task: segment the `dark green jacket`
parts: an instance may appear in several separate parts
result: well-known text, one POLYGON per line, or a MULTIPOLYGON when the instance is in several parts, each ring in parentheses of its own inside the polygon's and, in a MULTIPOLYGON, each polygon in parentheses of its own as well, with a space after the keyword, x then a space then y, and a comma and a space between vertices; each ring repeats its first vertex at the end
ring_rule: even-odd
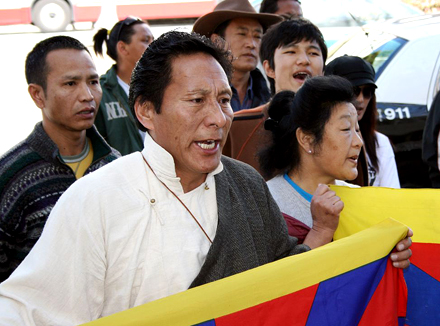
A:
POLYGON ((99 132, 110 145, 124 155, 137 151, 143 150, 143 141, 135 122, 135 118, 129 109, 128 100, 126 93, 118 83, 116 72, 116 67, 115 65, 105 73, 100 79, 103 95, 97 116, 95 121, 95 125, 99 132))

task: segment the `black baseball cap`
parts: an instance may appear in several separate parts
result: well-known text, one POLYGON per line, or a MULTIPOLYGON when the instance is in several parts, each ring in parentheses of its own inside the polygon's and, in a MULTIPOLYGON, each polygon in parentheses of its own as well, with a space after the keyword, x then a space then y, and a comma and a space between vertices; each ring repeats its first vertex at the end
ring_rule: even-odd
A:
POLYGON ((347 79, 351 82, 353 86, 359 86, 368 84, 373 86, 377 88, 375 81, 375 72, 373 66, 368 62, 360 57, 344 55, 333 60, 327 65, 326 64, 324 75, 337 75, 343 77, 347 79))

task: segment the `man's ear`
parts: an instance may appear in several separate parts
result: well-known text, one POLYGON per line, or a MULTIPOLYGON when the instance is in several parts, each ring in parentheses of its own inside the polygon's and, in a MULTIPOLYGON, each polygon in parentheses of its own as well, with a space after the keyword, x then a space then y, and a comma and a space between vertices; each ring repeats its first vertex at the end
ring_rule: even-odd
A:
POLYGON ((301 148, 306 152, 309 154, 313 154, 314 152, 314 137, 311 135, 304 132, 301 128, 297 128, 296 132, 296 136, 300 147, 301 148))
POLYGON ((223 39, 219 34, 213 33, 212 33, 210 37, 211 41, 214 43, 215 43, 220 40, 223 41, 223 39))
POLYGON ((155 126, 154 122, 154 118, 157 113, 156 112, 154 106, 152 102, 148 101, 141 103, 139 98, 137 99, 136 99, 134 107, 135 109, 136 116, 140 123, 146 128, 151 131, 154 131, 154 126, 155 126))
POLYGON ((218 34, 214 33, 210 36, 211 41, 215 44, 220 48, 224 49, 225 50, 229 50, 228 44, 224 38, 218 34))
POLYGON ((28 85, 28 91, 30 95, 37 107, 39 107, 41 109, 45 108, 45 94, 43 89, 42 86, 35 84, 32 83, 28 85))
POLYGON ((264 60, 263 63, 263 67, 265 71, 266 75, 267 76, 273 79, 275 79, 275 74, 274 69, 271 68, 268 60, 264 60))

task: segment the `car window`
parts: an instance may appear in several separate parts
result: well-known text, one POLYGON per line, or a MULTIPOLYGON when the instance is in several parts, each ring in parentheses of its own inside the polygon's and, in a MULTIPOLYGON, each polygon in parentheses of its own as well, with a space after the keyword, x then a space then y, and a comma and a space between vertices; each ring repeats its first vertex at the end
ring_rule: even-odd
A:
POLYGON ((342 45, 338 45, 338 49, 334 51, 330 48, 331 56, 327 62, 331 62, 334 58, 345 55, 355 55, 364 58, 372 64, 376 72, 376 80, 380 75, 385 67, 386 67, 396 54, 408 41, 405 39, 397 37, 394 35, 378 31, 370 30, 366 30, 358 33, 342 45))
POLYGON ((376 72, 376 81, 378 77, 379 77, 383 70, 389 63, 396 54, 402 47, 407 41, 401 38, 396 37, 390 40, 371 52, 369 55, 362 57, 366 60, 370 62, 373 66, 376 72))

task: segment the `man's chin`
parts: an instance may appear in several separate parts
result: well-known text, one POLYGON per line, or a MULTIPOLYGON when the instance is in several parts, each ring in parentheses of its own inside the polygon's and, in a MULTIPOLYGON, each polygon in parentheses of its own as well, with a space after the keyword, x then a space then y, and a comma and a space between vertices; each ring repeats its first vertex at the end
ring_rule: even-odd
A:
POLYGON ((202 162, 205 163, 200 165, 198 170, 202 173, 206 173, 207 174, 213 172, 220 164, 220 158, 218 158, 218 159, 207 162, 202 162))
POLYGON ((249 72, 255 70, 257 66, 257 62, 255 60, 255 63, 239 63, 237 62, 233 67, 235 70, 245 72, 249 72))

